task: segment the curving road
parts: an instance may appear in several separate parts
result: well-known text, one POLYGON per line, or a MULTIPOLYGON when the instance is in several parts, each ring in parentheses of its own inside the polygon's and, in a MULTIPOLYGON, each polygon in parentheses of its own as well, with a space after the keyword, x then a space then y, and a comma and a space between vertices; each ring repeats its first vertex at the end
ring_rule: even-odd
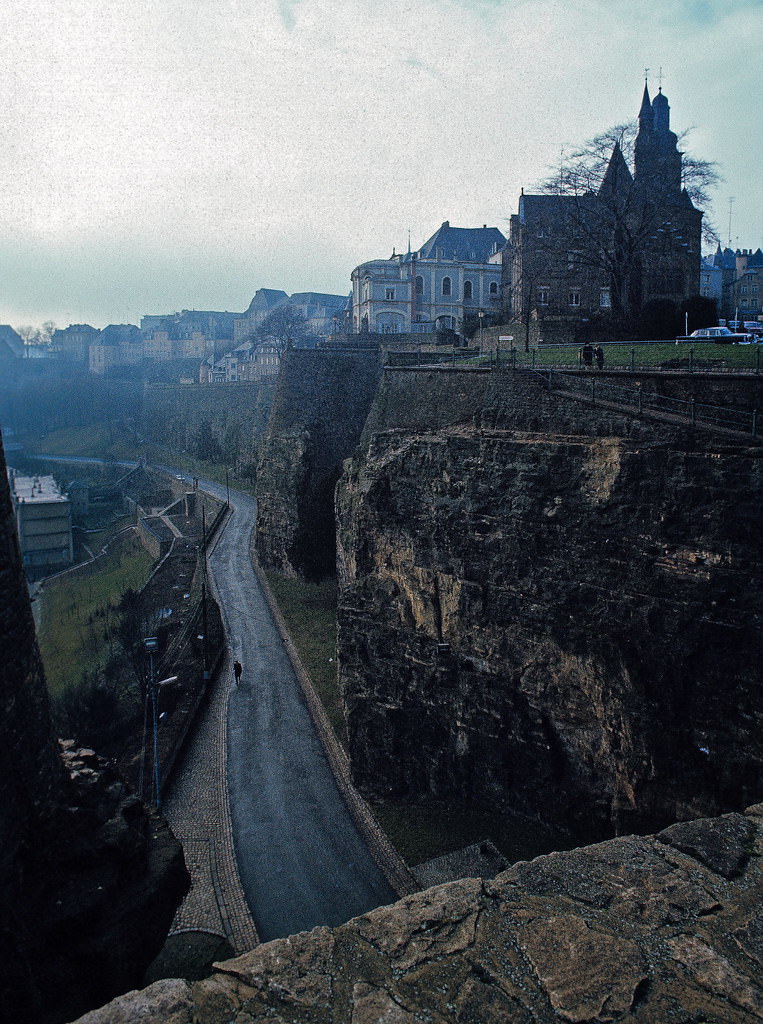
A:
MULTIPOLYGON (((228 735, 228 779, 234 844, 242 886, 261 941, 282 937, 320 925, 334 926, 398 898, 368 850, 339 791, 308 710, 300 686, 250 562, 249 547, 257 507, 253 498, 234 490, 230 495, 233 513, 208 555, 210 579, 223 614, 230 652, 229 665, 237 657, 243 665, 241 684, 235 686, 230 672, 228 735)), ((225 488, 204 480, 202 488, 225 500, 225 488)))

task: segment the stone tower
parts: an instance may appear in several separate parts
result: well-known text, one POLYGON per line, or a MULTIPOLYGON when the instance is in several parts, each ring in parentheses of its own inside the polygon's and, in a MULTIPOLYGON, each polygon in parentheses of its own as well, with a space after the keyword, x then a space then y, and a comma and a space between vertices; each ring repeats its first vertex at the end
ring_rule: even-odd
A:
POLYGON ((638 121, 639 126, 634 155, 635 182, 642 194, 663 201, 680 199, 682 187, 682 156, 678 148, 678 139, 676 134, 670 130, 670 107, 667 99, 660 89, 654 101, 650 101, 648 86, 645 85, 638 121))

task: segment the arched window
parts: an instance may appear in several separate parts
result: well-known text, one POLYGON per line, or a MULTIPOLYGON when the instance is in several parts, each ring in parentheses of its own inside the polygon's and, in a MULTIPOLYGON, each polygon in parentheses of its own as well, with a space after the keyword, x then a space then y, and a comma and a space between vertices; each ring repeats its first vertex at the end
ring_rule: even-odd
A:
POLYGON ((498 286, 497 282, 490 282, 489 293, 492 296, 498 294, 498 286))
POLYGON ((415 293, 418 295, 422 295, 424 291, 424 283, 422 275, 417 275, 415 279, 415 293))
POLYGON ((450 277, 445 276, 442 281, 442 296, 451 296, 451 281, 450 277))
POLYGON ((464 300, 471 300, 473 295, 473 288, 471 280, 464 280, 464 289, 463 296, 464 300))

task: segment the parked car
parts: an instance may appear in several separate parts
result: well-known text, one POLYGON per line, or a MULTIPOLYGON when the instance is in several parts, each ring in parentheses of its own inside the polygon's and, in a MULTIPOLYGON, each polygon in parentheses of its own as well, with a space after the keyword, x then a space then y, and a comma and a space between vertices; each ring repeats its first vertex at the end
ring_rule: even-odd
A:
POLYGON ((704 341, 718 343, 749 343, 750 339, 750 335, 745 332, 734 332, 726 327, 708 327, 695 330, 691 335, 677 338, 676 341, 704 341))

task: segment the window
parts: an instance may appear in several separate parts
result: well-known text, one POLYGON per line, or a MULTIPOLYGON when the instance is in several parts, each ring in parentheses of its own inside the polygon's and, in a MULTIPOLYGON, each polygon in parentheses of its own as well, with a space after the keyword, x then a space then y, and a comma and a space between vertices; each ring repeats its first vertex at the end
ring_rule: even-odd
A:
POLYGON ((611 309, 611 289, 608 287, 601 287, 600 292, 599 305, 601 309, 611 309))
POLYGON ((580 291, 577 289, 572 289, 569 293, 569 305, 573 307, 580 307, 580 291))
POLYGON ((451 296, 451 281, 450 277, 444 277, 442 281, 442 296, 451 296))
POLYGON ((537 293, 537 299, 538 305, 542 305, 547 306, 549 303, 549 289, 546 287, 539 287, 537 293))
POLYGON ((473 288, 471 280, 464 280, 464 289, 463 296, 464 300, 471 300, 473 296, 473 288))
POLYGON ((424 291, 424 284, 423 277, 419 274, 415 279, 415 291, 417 295, 422 295, 424 291))
POLYGON ((385 299, 388 301, 393 301, 395 298, 395 288, 385 288, 385 299))
POLYGON ((489 288, 489 295, 494 296, 498 294, 498 286, 497 282, 491 282, 489 288))

